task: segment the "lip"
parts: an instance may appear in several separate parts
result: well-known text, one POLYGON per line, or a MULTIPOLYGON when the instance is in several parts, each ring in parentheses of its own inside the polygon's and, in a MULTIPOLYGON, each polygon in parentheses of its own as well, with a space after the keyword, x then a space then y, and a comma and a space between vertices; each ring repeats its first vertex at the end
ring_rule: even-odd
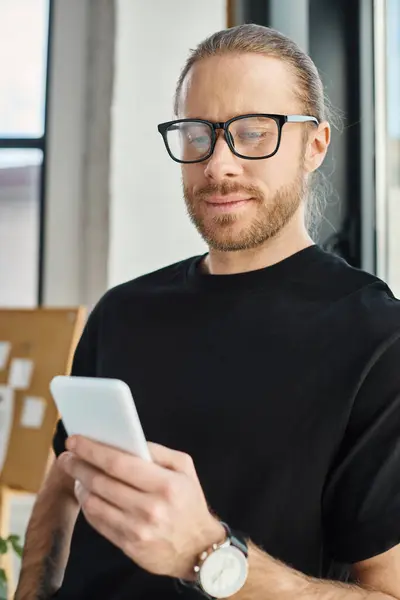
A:
POLYGON ((229 194, 231 195, 220 196, 216 195, 207 197, 207 203, 215 205, 230 204, 240 203, 251 200, 251 197, 245 196, 238 194, 229 194))
POLYGON ((232 212, 237 212, 246 207, 252 202, 252 198, 240 199, 233 201, 230 200, 230 197, 224 197, 223 201, 215 202, 214 200, 213 202, 207 201, 206 204, 210 212, 219 214, 220 213, 226 214, 232 212))

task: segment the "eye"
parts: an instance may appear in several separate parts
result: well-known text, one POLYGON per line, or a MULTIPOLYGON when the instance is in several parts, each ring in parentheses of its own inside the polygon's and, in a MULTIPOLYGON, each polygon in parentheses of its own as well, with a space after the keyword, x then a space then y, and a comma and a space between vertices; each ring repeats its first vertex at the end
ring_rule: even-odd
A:
POLYGON ((240 140, 247 141, 245 140, 252 141, 261 140, 273 134, 270 130, 262 128, 256 129, 252 128, 250 129, 245 129, 236 133, 240 140))
POLYGON ((209 138, 207 135, 203 135, 193 136, 189 134, 187 137, 190 144, 200 147, 208 146, 209 142, 209 138))

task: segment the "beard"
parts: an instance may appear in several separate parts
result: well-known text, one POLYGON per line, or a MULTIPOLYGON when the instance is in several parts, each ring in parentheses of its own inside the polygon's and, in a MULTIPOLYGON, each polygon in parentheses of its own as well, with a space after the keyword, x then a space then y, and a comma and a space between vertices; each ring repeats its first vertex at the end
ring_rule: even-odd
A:
POLYGON ((187 211, 191 221, 209 247, 219 251, 239 251, 255 249, 276 236, 288 224, 299 208, 305 198, 306 186, 302 168, 298 173, 294 181, 276 191, 272 197, 267 199, 256 186, 245 186, 228 182, 220 184, 211 184, 193 193, 183 184, 183 190, 187 211), (221 196, 243 192, 252 197, 252 203, 255 210, 251 219, 246 213, 244 217, 240 211, 236 214, 229 214, 209 217, 202 210, 208 197, 215 194, 221 196))

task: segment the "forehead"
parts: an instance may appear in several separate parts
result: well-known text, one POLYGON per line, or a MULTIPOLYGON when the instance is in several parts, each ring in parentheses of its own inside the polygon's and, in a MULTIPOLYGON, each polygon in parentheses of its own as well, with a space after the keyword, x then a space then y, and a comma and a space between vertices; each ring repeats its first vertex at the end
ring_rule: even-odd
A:
POLYGON ((192 117, 202 118, 217 121, 224 121, 237 115, 251 113, 269 113, 288 114, 299 111, 299 103, 296 97, 295 88, 296 82, 295 77, 288 66, 281 60, 256 54, 241 54, 239 55, 216 56, 200 60, 194 65, 185 80, 180 99, 180 116, 188 118, 192 117))

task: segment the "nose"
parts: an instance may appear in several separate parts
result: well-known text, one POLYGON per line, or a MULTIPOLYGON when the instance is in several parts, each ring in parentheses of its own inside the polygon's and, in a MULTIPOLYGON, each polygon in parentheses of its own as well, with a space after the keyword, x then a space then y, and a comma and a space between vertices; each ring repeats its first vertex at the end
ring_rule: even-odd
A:
POLYGON ((223 132, 219 132, 213 153, 206 163, 205 172, 206 177, 217 182, 229 178, 233 178, 242 174, 242 159, 241 159, 232 153, 227 143, 223 132))

